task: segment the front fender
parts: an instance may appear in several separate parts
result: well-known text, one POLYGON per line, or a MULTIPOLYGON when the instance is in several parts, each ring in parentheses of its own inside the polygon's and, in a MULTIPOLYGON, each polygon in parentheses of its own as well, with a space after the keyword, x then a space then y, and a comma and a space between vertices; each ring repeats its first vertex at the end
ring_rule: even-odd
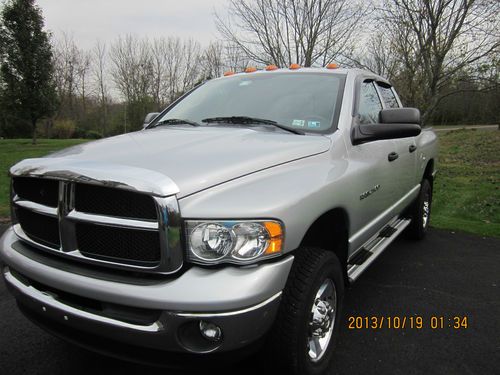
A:
POLYGON ((279 219, 285 224, 285 233, 284 252, 292 251, 298 247, 310 225, 325 212, 334 207, 340 207, 346 202, 349 191, 348 185, 339 181, 344 179, 348 163, 345 158, 333 158, 329 152, 264 170, 223 184, 178 200, 182 217, 188 219, 279 219))

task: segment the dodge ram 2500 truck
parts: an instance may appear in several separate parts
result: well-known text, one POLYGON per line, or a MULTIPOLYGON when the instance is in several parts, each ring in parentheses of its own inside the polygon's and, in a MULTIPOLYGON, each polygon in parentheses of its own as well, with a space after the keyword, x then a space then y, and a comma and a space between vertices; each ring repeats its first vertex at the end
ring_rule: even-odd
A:
POLYGON ((207 358, 244 352, 263 344, 271 348, 265 351, 294 374, 323 374, 331 359, 339 326, 344 292, 402 231, 416 239, 423 238, 429 225, 433 182, 436 171, 437 141, 433 130, 421 128, 419 110, 404 107, 388 80, 363 70, 335 68, 301 68, 295 65, 288 69, 253 69, 207 81, 181 97, 161 113, 149 116, 144 130, 75 146, 42 158, 24 160, 10 168, 12 224, 0 240, 2 275, 24 314, 48 331, 94 350, 129 358, 148 353, 149 359, 169 356, 207 358))

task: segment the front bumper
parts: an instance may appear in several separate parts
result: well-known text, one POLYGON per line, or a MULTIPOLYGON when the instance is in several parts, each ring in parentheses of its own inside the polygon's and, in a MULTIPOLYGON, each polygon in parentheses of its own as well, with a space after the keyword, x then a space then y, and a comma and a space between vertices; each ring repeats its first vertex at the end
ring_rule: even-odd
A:
MULTIPOLYGON (((106 272, 47 256, 21 242, 9 228, 0 240, 0 258, 3 263, 2 274, 10 291, 14 294, 23 312, 32 319, 41 321, 42 326, 60 327, 60 332, 74 330, 122 343, 155 350, 201 354, 233 351, 244 347, 264 336, 274 321, 279 305, 280 297, 294 258, 289 256, 278 261, 251 267, 228 267, 217 269, 193 267, 174 279, 142 279, 120 274, 112 275, 106 272), (211 343, 200 335, 198 327, 201 320, 216 324, 222 329, 222 340, 211 343), (102 314, 94 305, 107 306, 102 314), (137 318, 138 314, 148 316, 147 322, 137 318), (110 305, 115 312, 111 315, 105 313, 110 305), (133 308, 133 318, 127 316, 133 308)), ((69 339, 79 340, 76 334, 69 339)), ((50 329, 57 334, 58 328, 50 329)))

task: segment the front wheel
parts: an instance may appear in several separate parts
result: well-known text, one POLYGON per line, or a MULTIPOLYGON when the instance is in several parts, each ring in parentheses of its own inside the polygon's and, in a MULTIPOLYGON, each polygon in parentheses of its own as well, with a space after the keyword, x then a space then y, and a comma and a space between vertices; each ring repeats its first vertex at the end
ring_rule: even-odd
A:
POLYGON ((277 353, 279 357, 280 367, 287 369, 287 374, 316 375, 325 373, 329 366, 340 324, 342 303, 344 290, 343 276, 340 263, 335 254, 321 249, 309 248, 299 248, 295 253, 295 259, 286 286, 284 290, 279 312, 271 334, 270 342, 271 346, 269 353, 277 353))

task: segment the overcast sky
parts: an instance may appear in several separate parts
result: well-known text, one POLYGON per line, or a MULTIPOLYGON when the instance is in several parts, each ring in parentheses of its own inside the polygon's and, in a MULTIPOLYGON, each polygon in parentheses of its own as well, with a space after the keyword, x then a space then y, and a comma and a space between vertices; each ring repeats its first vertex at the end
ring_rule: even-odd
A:
POLYGON ((56 38, 63 32, 73 36, 76 43, 82 48, 91 48, 97 39, 108 43, 114 41, 118 35, 132 34, 151 37, 160 36, 178 36, 184 38, 192 37, 204 45, 217 38, 217 34, 213 14, 215 10, 220 12, 224 11, 227 0, 37 0, 38 5, 42 8, 46 23, 46 28, 52 31, 56 38))

